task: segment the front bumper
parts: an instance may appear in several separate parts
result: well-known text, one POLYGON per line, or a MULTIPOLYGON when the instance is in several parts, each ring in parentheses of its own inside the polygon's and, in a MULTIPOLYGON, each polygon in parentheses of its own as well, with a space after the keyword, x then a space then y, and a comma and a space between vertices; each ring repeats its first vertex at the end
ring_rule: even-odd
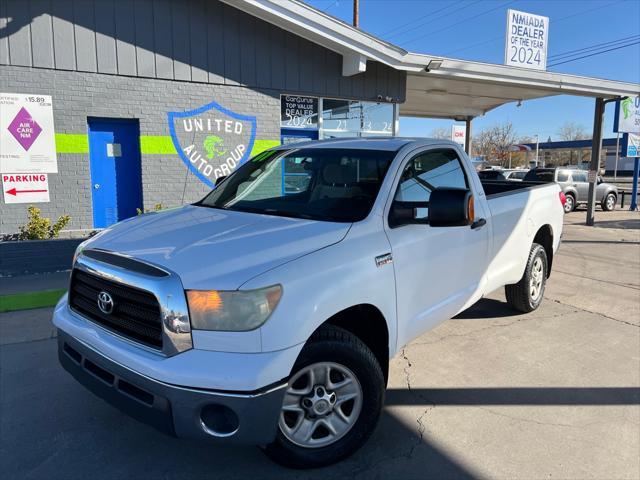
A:
POLYGON ((64 368, 89 390, 131 416, 164 432, 179 437, 217 440, 237 444, 260 445, 270 443, 275 438, 280 411, 287 383, 279 383, 255 392, 226 392, 184 387, 161 382, 136 372, 106 357, 89 346, 58 329, 58 353, 60 362, 64 368))

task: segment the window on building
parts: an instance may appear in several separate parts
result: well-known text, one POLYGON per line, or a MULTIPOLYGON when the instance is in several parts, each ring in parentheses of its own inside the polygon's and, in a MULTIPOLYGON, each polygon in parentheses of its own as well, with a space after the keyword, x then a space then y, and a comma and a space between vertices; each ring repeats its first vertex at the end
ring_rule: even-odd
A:
POLYGON ((328 99, 323 99, 322 117, 323 121, 322 132, 324 138, 372 136, 389 136, 393 135, 394 111, 394 105, 387 103, 366 102, 328 99))

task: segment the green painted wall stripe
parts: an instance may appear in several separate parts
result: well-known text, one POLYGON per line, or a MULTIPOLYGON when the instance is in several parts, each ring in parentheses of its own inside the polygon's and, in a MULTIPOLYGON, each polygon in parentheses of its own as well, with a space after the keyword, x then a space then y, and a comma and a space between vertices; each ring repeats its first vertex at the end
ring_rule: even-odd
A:
POLYGON ((280 145, 280 141, 274 140, 255 140, 254 145, 250 154, 251 158, 252 157, 272 147, 280 145))
POLYGON ((76 153, 80 154, 84 153, 88 153, 89 149, 88 144, 88 138, 87 134, 70 134, 56 133, 55 135, 56 149, 57 153, 76 153))
POLYGON ((177 154, 177 152, 170 136, 140 136, 140 146, 142 154, 177 154))
MULTIPOLYGON (((57 153, 62 154, 84 154, 89 152, 88 142, 88 138, 87 134, 67 134, 59 133, 55 135, 57 153)), ((175 155, 177 153, 170 136, 158 136, 144 135, 140 137, 140 146, 142 154, 175 155)), ((253 148, 250 155, 253 156, 263 151, 280 144, 279 140, 269 140, 260 139, 255 140, 253 148)))

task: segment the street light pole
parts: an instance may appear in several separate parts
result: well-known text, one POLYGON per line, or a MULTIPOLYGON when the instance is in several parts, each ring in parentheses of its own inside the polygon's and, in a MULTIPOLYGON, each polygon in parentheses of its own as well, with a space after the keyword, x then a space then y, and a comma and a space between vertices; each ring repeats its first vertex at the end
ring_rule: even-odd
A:
POLYGON ((535 165, 536 169, 538 167, 539 159, 539 136, 540 135, 536 134, 536 150, 535 165))
POLYGON ((359 0, 353 0, 353 26, 357 28, 359 27, 359 0))

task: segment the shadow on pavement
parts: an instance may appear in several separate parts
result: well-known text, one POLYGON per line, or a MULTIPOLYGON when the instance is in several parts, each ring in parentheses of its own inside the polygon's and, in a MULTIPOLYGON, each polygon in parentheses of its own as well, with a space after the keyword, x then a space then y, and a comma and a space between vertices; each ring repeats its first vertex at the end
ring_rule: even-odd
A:
POLYGON ((562 243, 565 244, 613 244, 626 245, 624 244, 631 245, 640 245, 640 242, 634 241, 617 240, 613 241, 603 240, 563 240, 562 243))
POLYGON ((420 405, 424 403, 421 399, 428 400, 427 404, 433 404, 437 406, 460 405, 472 406, 479 405, 509 405, 528 406, 533 405, 556 406, 593 406, 616 405, 640 405, 640 388, 634 387, 555 387, 551 388, 543 387, 522 388, 487 388, 405 389, 387 389, 386 405, 420 405))
POLYGON ((505 302, 495 299, 485 298, 480 300, 469 308, 452 318, 455 320, 468 319, 483 319, 505 317, 520 315, 523 314, 513 309, 505 302))
POLYGON ((596 219, 595 225, 594 226, 598 228, 606 228, 627 229, 640 230, 640 217, 637 219, 609 220, 601 221, 596 219))

